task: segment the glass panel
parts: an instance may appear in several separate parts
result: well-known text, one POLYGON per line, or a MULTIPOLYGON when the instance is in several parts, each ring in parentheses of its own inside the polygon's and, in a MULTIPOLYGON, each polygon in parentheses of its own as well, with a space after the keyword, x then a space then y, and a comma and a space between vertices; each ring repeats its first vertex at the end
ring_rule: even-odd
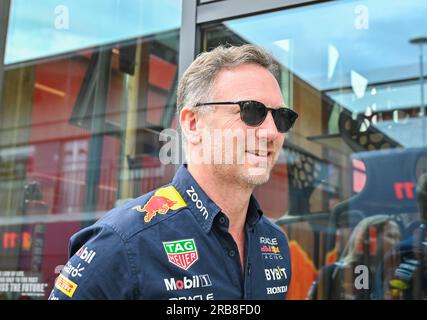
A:
POLYGON ((152 34, 160 33, 179 28, 181 21, 181 0, 127 0, 123 1, 109 0, 53 0, 33 1, 31 6, 26 0, 12 0, 5 59, 5 64, 11 64, 31 60, 86 48, 92 47, 152 34))
MULTIPOLYGON (((85 226, 91 224, 104 213, 117 205, 166 183, 172 179, 175 169, 173 165, 163 165, 158 158, 160 146, 158 136, 161 129, 171 126, 175 113, 175 92, 177 83, 179 28, 155 34, 155 29, 147 29, 148 36, 101 46, 74 51, 69 54, 7 67, 0 110, 0 202, 2 206, 0 213, 0 299, 46 299, 51 290, 55 279, 67 258, 69 237, 85 226)), ((137 14, 141 3, 132 8, 133 1, 123 2, 113 1, 119 16, 138 16, 140 32, 147 21, 137 14)), ((129 37, 135 30, 130 21, 114 25, 118 30, 127 31, 129 37)), ((98 34, 90 35, 91 45, 107 41, 98 34)), ((165 17, 153 9, 150 21, 161 22, 165 17)), ((56 38, 51 43, 60 46, 69 41, 56 38)), ((25 7, 36 10, 47 9, 42 5, 25 7)), ((176 10, 174 19, 180 22, 180 11, 176 10)), ((148 11, 160 4, 146 7, 148 11)), ((89 43, 79 42, 86 47, 89 43)), ((71 46, 65 50, 75 49, 71 46)))
POLYGON ((427 297, 426 239, 425 230, 427 194, 426 104, 425 61, 423 50, 427 42, 427 3, 421 0, 407 1, 366 0, 362 1, 329 2, 203 25, 202 31, 202 50, 208 50, 220 44, 235 44, 252 43, 262 46, 272 53, 281 66, 280 83, 286 103, 301 115, 292 131, 287 135, 282 153, 268 184, 257 189, 256 194, 266 214, 285 230, 289 237, 294 271, 288 298, 297 299, 423 299, 427 297))

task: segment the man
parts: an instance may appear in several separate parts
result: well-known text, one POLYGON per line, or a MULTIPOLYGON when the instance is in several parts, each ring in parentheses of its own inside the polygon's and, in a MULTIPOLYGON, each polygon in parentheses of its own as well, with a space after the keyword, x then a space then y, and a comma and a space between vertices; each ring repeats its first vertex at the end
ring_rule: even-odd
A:
POLYGON ((288 243, 284 233, 265 217, 252 194, 255 187, 266 182, 282 148, 285 134, 292 126, 298 114, 284 107, 281 91, 273 74, 278 70, 270 54, 250 44, 239 47, 219 47, 208 53, 201 54, 186 71, 179 83, 177 101, 181 129, 186 145, 188 165, 181 166, 170 184, 131 201, 124 206, 111 211, 92 226, 79 232, 71 238, 70 250, 71 258, 57 279, 50 299, 284 299, 291 279, 291 266, 288 243), (222 139, 228 137, 231 132, 231 144, 222 143, 222 139), (233 159, 224 160, 231 153, 233 159), (242 144, 240 138, 248 138, 242 144))

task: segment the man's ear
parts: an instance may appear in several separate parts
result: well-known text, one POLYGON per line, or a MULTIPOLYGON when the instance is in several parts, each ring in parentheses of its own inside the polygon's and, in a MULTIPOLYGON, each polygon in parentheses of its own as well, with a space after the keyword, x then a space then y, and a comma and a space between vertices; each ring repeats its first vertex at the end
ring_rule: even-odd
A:
POLYGON ((187 140, 189 142, 193 144, 198 144, 201 140, 200 128, 197 124, 200 119, 199 114, 190 108, 188 107, 184 107, 179 114, 179 118, 181 129, 187 140))

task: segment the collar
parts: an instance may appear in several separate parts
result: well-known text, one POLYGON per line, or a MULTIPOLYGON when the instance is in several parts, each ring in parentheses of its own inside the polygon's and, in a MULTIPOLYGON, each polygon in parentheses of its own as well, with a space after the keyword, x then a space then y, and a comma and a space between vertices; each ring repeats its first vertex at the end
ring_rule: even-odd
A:
POLYGON ((250 198, 247 215, 246 224, 252 230, 261 218, 263 214, 263 212, 260 207, 258 202, 252 193, 250 198))
MULTIPOLYGON (((198 222, 206 233, 210 231, 214 222, 216 216, 220 213, 223 215, 220 208, 211 200, 189 172, 186 164, 182 164, 178 169, 172 181, 172 185, 176 188, 183 198, 198 222)), ((253 228, 263 214, 255 197, 251 195, 248 208, 246 224, 249 228, 253 228)))

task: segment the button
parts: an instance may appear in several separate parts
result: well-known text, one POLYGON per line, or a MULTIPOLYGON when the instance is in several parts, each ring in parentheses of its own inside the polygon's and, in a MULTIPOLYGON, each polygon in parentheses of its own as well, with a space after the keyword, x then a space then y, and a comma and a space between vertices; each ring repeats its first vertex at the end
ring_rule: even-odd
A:
POLYGON ((224 224, 226 221, 225 217, 221 216, 219 219, 219 223, 222 224, 224 224))
POLYGON ((234 257, 236 254, 235 250, 230 250, 228 254, 229 254, 230 257, 234 257))

